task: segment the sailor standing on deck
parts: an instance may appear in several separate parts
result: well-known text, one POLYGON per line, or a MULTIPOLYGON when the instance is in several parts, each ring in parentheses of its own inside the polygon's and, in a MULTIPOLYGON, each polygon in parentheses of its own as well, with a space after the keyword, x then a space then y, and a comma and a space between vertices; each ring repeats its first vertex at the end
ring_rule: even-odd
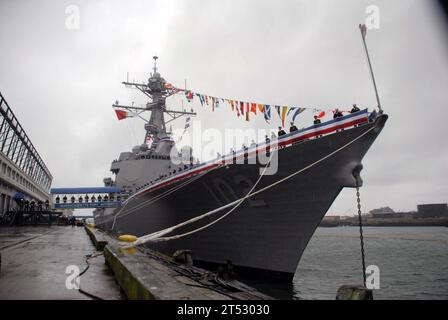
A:
POLYGON ((257 142, 256 144, 255 140, 252 139, 250 147, 253 148, 253 147, 257 147, 257 142))
POLYGON ((286 132, 283 130, 281 126, 279 126, 278 129, 278 137, 285 135, 286 135, 286 132))
MULTIPOLYGON (((334 112, 333 119, 337 120, 337 118, 343 117, 343 115, 341 111, 337 108, 336 109, 334 112)), ((336 132, 344 131, 343 130, 343 128, 339 129, 337 129, 336 132)))
POLYGON ((265 135, 266 153, 267 156, 270 156, 270 142, 271 140, 268 135, 265 135))
POLYGON ((360 110, 355 103, 354 105, 353 103, 353 106, 350 112, 352 114, 356 112, 360 111, 360 110))
POLYGON ((298 131, 298 129, 294 124, 293 122, 289 123, 291 124, 290 129, 290 133, 297 131, 298 131))
POLYGON ((343 117, 343 115, 341 111, 337 108, 336 109, 334 112, 333 118, 335 119, 341 117, 343 117))
MULTIPOLYGON (((357 112, 361 110, 356 106, 358 105, 354 104, 353 105, 353 106, 350 112, 352 114, 357 112)), ((359 125, 355 124, 354 127, 356 127, 359 125)))
POLYGON ((270 143, 271 140, 268 135, 265 135, 265 142, 266 144, 270 143))
MULTIPOLYGON (((318 115, 314 115, 314 119, 313 124, 316 125, 321 124, 321 120, 319 119, 318 115)), ((322 135, 318 135, 317 134, 316 139, 322 137, 322 135)))
MULTIPOLYGON (((284 135, 286 135, 286 133, 282 128, 280 125, 278 128, 278 138, 279 138, 284 135)), ((280 150, 281 149, 285 147, 284 145, 279 145, 280 150)))

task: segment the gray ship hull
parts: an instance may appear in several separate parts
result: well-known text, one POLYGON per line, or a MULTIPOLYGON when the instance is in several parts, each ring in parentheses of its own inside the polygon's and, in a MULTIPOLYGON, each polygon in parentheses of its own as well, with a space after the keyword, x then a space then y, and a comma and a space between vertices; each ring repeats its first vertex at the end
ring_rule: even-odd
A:
MULTIPOLYGON (((346 148, 302 173, 246 201, 234 212, 222 220, 206 229, 180 239, 148 245, 169 255, 180 249, 192 249, 194 260, 216 264, 225 264, 228 260, 236 267, 243 267, 247 270, 257 270, 289 279, 293 277, 303 252, 317 227, 343 187, 355 187, 357 183, 354 173, 360 173, 362 159, 382 129, 387 119, 387 115, 380 115, 372 122, 316 139, 307 140, 279 150, 278 170, 277 174, 263 176, 256 190, 263 188, 297 171, 318 160, 351 141, 373 127, 375 128, 346 148)), ((234 164, 212 170, 198 179, 190 178, 191 182, 155 202, 147 201, 175 187, 173 184, 132 199, 117 217, 114 227, 117 232, 142 236, 174 225, 224 205, 246 195, 259 176, 260 164, 234 164), (124 214, 132 208, 136 209, 128 214, 124 214)), ((99 211, 95 216, 95 223, 99 228, 110 229, 112 225, 112 219, 99 211)), ((214 220, 221 215, 217 215, 176 231, 172 234, 187 232, 214 220)))

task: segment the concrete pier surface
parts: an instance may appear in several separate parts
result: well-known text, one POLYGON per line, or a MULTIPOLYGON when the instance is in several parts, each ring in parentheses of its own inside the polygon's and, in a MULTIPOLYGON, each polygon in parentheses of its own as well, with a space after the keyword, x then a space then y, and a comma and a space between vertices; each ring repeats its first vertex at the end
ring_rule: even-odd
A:
POLYGON ((101 299, 110 300, 125 299, 154 300, 270 300, 271 298, 236 280, 222 278, 215 273, 175 261, 174 258, 162 255, 147 248, 123 249, 123 244, 113 236, 90 227, 62 226, 20 226, 18 227, 0 227, 0 248, 1 258, 0 281, 0 299, 67 300, 101 299), (79 273, 79 291, 74 280, 79 273))
MULTIPOLYGON (((18 227, 0 227, 0 247, 1 259, 0 282, 0 299, 90 300, 94 299, 75 289, 68 289, 66 285, 67 277, 73 275, 73 271, 65 272, 68 265, 77 266, 81 272, 88 266, 84 256, 97 252, 95 248, 83 227, 59 226, 22 226, 18 227)), ((80 289, 103 299, 114 300, 125 299, 109 268, 104 264, 104 256, 100 255, 89 260, 90 267, 80 278, 80 289)))
POLYGON ((149 300, 272 300, 272 298, 230 277, 192 266, 188 258, 178 262, 174 257, 168 256, 144 247, 138 247, 124 250, 123 245, 130 244, 121 242, 116 239, 117 235, 109 234, 94 228, 86 227, 86 231, 97 249, 103 248, 104 256, 116 279, 128 299, 149 300))

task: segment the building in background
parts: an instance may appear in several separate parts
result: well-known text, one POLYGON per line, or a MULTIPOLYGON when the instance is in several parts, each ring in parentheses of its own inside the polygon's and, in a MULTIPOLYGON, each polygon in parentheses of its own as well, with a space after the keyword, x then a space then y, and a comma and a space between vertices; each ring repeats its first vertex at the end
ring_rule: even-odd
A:
POLYGON ((448 217, 448 208, 447 203, 442 203, 440 204, 423 204, 417 205, 417 212, 416 216, 419 218, 431 218, 444 217, 448 217))
POLYGON ((389 207, 381 207, 381 208, 370 210, 368 216, 374 218, 390 218, 395 217, 395 211, 389 207))

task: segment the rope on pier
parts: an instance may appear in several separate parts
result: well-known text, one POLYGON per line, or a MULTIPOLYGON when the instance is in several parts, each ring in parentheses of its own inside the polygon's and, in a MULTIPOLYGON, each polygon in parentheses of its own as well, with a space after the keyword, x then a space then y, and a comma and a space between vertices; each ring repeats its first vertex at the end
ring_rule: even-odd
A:
POLYGON ((133 245, 140 245, 139 241, 144 241, 143 243, 150 241, 167 241, 177 239, 200 231, 207 228, 221 220, 227 216, 239 207, 244 201, 253 191, 259 183, 261 179, 265 173, 271 161, 274 152, 272 152, 270 157, 263 171, 260 176, 256 182, 246 195, 246 196, 224 206, 196 217, 172 227, 151 234, 147 236, 139 237, 133 245), (186 233, 180 234, 175 236, 167 237, 162 238, 162 236, 175 230, 181 227, 202 219, 213 214, 223 210, 228 207, 229 207, 235 204, 236 205, 232 208, 222 216, 213 221, 206 225, 186 233))
MULTIPOLYGON (((311 168, 334 155, 346 148, 376 128, 374 126, 369 129, 344 145, 316 161, 297 171, 257 191, 253 192, 253 191, 261 179, 262 174, 252 189, 243 197, 237 200, 198 216, 168 228, 146 235, 139 237, 133 244, 125 246, 128 248, 151 242, 159 242, 173 240, 181 238, 185 236, 190 235, 203 230, 221 220, 232 212, 245 200, 258 194, 268 190, 277 185, 311 168), (179 228, 197 221, 217 213, 232 206, 236 206, 222 216, 210 223, 204 226, 188 232, 181 234, 168 237, 162 237, 165 235, 179 228)), ((266 171, 267 166, 265 168, 266 171)))
MULTIPOLYGON (((76 279, 80 279, 83 274, 85 274, 90 267, 90 262, 88 261, 92 258, 94 258, 103 255, 103 252, 94 252, 94 253, 86 255, 85 258, 86 265, 85 269, 81 272, 79 274, 76 279)), ((78 287, 78 291, 83 294, 95 300, 104 300, 104 299, 100 297, 81 289, 80 284, 78 287)))

